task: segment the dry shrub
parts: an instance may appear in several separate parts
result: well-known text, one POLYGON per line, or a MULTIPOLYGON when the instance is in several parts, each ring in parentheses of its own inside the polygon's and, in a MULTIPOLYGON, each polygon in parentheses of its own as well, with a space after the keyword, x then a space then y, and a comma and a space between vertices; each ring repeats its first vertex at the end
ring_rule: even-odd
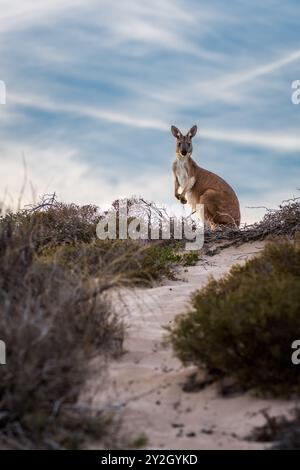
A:
POLYGON ((270 416, 267 410, 263 410, 262 413, 265 419, 265 423, 261 426, 254 428, 249 437, 249 440, 259 442, 268 443, 272 443, 271 449, 276 450, 300 450, 300 408, 294 408, 290 417, 282 416, 270 416))
POLYGON ((157 241, 146 243, 136 240, 100 240, 96 238, 96 224, 103 215, 95 206, 79 207, 73 204, 58 203, 54 198, 46 198, 37 206, 15 213, 9 213, 0 218, 0 324, 1 340, 5 341, 7 348, 7 364, 1 367, 0 398, 0 445, 15 448, 80 448, 88 437, 100 438, 106 431, 106 425, 102 416, 97 416, 89 409, 78 406, 78 398, 87 377, 89 359, 96 354, 103 358, 122 352, 123 325, 114 314, 109 303, 103 295, 106 290, 116 286, 147 285, 166 276, 174 278, 177 264, 187 265, 197 262, 198 256, 180 253, 182 244, 172 241, 157 241))
MULTIPOLYGON (((37 236, 40 227, 35 225, 39 219, 34 214, 34 221, 16 217, 10 215, 2 219, 0 226, 0 323, 1 339, 5 341, 7 350, 6 365, 1 366, 0 397, 0 445, 12 448, 79 448, 87 437, 101 437, 106 431, 104 420, 87 409, 83 412, 77 405, 77 401, 88 372, 88 361, 95 353, 104 356, 120 352, 122 344, 123 326, 111 310, 110 304, 89 285, 71 271, 54 263, 44 263, 37 255, 37 236)), ((104 290, 106 286, 99 281, 98 285, 104 290)), ((50 223, 49 230, 54 230, 50 223)))
POLYGON ((244 243, 251 242, 259 240, 263 240, 270 236, 285 236, 293 238, 297 232, 300 232, 300 198, 294 198, 282 202, 278 209, 273 210, 265 208, 266 212, 262 220, 251 225, 246 225, 238 229, 227 227, 221 227, 215 231, 205 230, 205 241, 204 250, 207 254, 214 255, 220 250, 232 245, 238 245, 244 243))
POLYGON ((14 213, 8 213, 4 219, 8 222, 9 220, 12 227, 18 227, 21 233, 28 231, 31 237, 31 242, 36 250, 48 246, 55 246, 64 243, 89 242, 95 238, 96 230, 96 225, 101 217, 96 206, 88 205, 80 207, 74 204, 67 204, 58 202, 54 200, 51 205, 39 208, 39 206, 14 213))

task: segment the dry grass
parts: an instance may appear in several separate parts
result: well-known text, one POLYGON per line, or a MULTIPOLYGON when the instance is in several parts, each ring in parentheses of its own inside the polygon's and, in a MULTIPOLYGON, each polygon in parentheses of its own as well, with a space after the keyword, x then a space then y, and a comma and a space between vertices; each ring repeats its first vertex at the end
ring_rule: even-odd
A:
POLYGON ((214 255, 220 250, 229 246, 266 239, 269 236, 287 236, 292 238, 296 233, 300 231, 300 198, 295 198, 282 202, 278 209, 272 210, 266 208, 266 213, 262 220, 251 225, 246 225, 239 229, 223 227, 215 231, 205 230, 205 241, 204 250, 207 254, 214 255))

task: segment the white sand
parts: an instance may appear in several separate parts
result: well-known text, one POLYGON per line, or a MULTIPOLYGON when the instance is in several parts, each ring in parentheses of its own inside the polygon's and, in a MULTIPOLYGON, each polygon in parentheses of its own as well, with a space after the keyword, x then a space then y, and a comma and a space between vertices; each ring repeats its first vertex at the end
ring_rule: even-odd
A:
POLYGON ((183 279, 150 289, 136 289, 122 292, 122 300, 115 300, 116 307, 125 317, 128 328, 124 346, 126 353, 110 365, 106 390, 99 392, 96 379, 89 390, 93 405, 113 409, 122 415, 122 432, 133 440, 143 433, 147 436, 147 449, 250 449, 265 447, 260 443, 248 442, 245 438, 255 426, 263 424, 265 420, 260 412, 266 408, 271 415, 287 413, 294 403, 280 400, 265 400, 256 398, 248 394, 222 397, 217 394, 216 385, 211 385, 198 392, 187 393, 182 391, 182 385, 190 374, 196 370, 192 367, 185 368, 173 355, 171 348, 162 345, 164 326, 169 324, 178 313, 184 312, 189 303, 191 293, 206 284, 209 276, 219 277, 228 271, 233 264, 242 262, 262 249, 262 243, 254 243, 235 248, 228 248, 213 257, 207 257, 195 267, 190 267, 179 275, 183 279))

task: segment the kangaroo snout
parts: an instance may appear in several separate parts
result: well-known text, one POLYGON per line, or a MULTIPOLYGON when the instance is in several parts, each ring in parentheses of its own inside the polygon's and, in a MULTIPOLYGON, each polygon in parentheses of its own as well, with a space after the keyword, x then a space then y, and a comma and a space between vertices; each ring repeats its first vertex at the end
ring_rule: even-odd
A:
POLYGON ((188 152, 188 146, 185 144, 181 144, 180 153, 184 156, 186 156, 188 152))

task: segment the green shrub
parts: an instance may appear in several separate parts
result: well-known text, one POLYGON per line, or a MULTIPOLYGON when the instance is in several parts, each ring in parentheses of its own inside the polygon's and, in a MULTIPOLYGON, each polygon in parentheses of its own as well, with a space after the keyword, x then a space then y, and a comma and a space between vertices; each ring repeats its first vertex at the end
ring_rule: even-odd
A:
POLYGON ((74 244, 63 244, 55 247, 51 246, 45 247, 41 252, 40 258, 51 263, 54 261, 60 265, 72 270, 85 279, 98 276, 110 283, 112 279, 119 285, 148 285, 163 278, 176 279, 176 266, 180 265, 184 266, 193 265, 198 261, 198 255, 194 253, 180 253, 181 247, 178 243, 168 246, 164 242, 158 241, 142 245, 139 241, 131 240, 101 240, 97 239, 88 243, 78 242, 74 244))
POLYGON ((181 261, 184 267, 185 266, 195 266, 200 259, 200 257, 198 253, 196 252, 186 252, 182 255, 182 259, 181 261))
POLYGON ((176 354, 184 363, 191 363, 205 368, 211 373, 222 376, 231 374, 242 389, 255 388, 261 391, 284 395, 294 392, 300 393, 300 369, 291 362, 291 343, 300 337, 300 243, 283 240, 268 242, 260 257, 248 261, 244 266, 234 266, 228 275, 220 280, 211 279, 207 286, 193 295, 192 308, 188 313, 178 316, 170 332, 170 339, 176 354))

